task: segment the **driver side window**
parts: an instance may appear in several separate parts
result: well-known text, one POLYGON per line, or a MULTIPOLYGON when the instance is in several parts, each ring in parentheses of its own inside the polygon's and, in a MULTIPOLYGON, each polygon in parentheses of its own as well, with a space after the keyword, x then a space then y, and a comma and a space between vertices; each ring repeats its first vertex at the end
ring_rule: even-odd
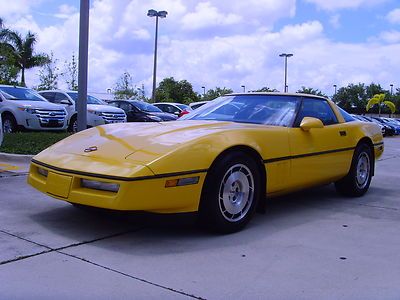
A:
POLYGON ((339 123, 338 122, 337 118, 327 101, 318 99, 310 99, 304 98, 298 116, 296 120, 295 127, 299 127, 301 122, 304 117, 311 117, 315 118, 320 119, 325 126, 335 124, 339 123))

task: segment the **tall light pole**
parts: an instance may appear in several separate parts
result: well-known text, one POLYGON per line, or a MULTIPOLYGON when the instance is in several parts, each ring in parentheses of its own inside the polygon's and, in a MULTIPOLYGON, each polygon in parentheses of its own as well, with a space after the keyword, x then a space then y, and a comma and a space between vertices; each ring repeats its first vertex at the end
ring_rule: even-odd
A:
POLYGON ((155 101, 156 79, 157 58, 157 54, 158 34, 158 19, 161 18, 166 18, 166 17, 168 13, 167 11, 157 11, 153 9, 152 9, 148 11, 147 16, 152 17, 156 17, 156 21, 155 38, 154 57, 153 79, 152 99, 154 103, 155 101))
POLYGON ((203 92, 203 97, 205 97, 206 90, 205 86, 202 86, 203 92))
POLYGON ((243 92, 244 94, 246 90, 246 86, 245 85, 241 85, 241 87, 243 88, 243 92))
POLYGON ((395 85, 391 84, 390 85, 390 89, 391 87, 390 91, 391 97, 393 94, 393 86, 395 85))
POLYGON ((285 59, 285 75, 284 88, 284 92, 288 92, 287 77, 287 60, 288 58, 293 56, 293 54, 289 53, 283 53, 278 56, 286 58, 285 59))
POLYGON ((333 85, 334 89, 334 95, 336 95, 337 91, 337 85, 335 84, 333 85))
POLYGON ((79 37, 79 52, 78 75, 78 100, 76 104, 77 114, 77 130, 80 131, 87 129, 87 92, 88 70, 88 49, 89 27, 89 0, 80 0, 80 14, 79 37))

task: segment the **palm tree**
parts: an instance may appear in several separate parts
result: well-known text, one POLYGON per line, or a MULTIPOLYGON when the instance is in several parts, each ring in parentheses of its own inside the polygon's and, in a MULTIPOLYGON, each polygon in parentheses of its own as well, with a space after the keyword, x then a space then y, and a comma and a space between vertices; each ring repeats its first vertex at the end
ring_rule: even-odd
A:
POLYGON ((381 109, 383 106, 387 106, 390 109, 391 113, 394 113, 396 109, 395 105, 393 102, 389 101, 385 101, 385 94, 381 93, 382 94, 375 94, 368 102, 366 108, 367 111, 373 107, 374 105, 378 105, 378 113, 380 118, 381 113, 381 109))
POLYGON ((49 56, 43 53, 39 54, 34 54, 34 46, 37 42, 36 35, 30 32, 29 31, 24 39, 19 32, 8 29, 2 29, 0 32, 0 41, 2 41, 3 46, 9 49, 14 62, 15 67, 21 70, 21 86, 26 86, 25 81, 25 70, 35 67, 42 66, 49 61, 49 56))

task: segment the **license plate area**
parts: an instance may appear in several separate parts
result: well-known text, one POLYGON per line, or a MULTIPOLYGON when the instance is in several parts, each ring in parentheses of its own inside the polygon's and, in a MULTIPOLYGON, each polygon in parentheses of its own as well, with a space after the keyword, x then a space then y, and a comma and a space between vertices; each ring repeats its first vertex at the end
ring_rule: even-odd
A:
POLYGON ((68 198, 71 185, 72 181, 72 176, 61 175, 53 172, 49 172, 48 175, 47 179, 46 188, 47 193, 60 197, 64 198, 68 198))

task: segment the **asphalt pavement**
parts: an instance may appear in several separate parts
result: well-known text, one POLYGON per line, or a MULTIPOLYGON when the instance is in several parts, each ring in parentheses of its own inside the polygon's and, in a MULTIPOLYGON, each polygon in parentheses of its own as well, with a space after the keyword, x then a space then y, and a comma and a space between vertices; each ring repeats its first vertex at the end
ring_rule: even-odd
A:
POLYGON ((193 216, 162 216, 139 213, 111 213, 98 210, 83 210, 40 193, 26 184, 27 160, 0 157, 0 299, 107 299, 178 299, 182 298, 219 299, 400 299, 400 138, 385 138, 385 154, 378 162, 370 190, 363 198, 351 199, 339 196, 332 185, 322 187, 271 200, 266 215, 258 214, 245 230, 235 234, 222 236, 210 234, 193 226, 193 216))

